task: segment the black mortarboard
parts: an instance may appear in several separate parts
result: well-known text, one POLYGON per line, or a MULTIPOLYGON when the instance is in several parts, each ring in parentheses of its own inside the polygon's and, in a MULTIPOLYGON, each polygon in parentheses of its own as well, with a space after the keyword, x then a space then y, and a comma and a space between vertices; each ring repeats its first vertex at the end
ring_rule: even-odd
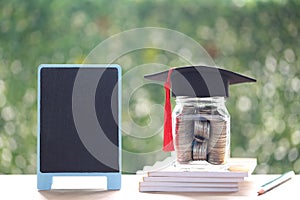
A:
MULTIPOLYGON (((173 68, 170 79, 172 94, 174 97, 178 96, 201 97, 213 97, 217 96, 222 97, 228 97, 229 95, 228 89, 229 85, 247 82, 255 82, 256 80, 252 78, 227 70, 214 67, 202 66, 190 66, 186 67, 173 68)), ((166 82, 168 77, 169 70, 161 72, 144 76, 147 79, 158 81, 166 82)))
POLYGON ((214 67, 202 66, 190 66, 186 67, 172 68, 169 70, 144 76, 147 79, 164 82, 165 92, 166 90, 166 96, 164 118, 164 138, 163 151, 173 151, 174 149, 172 134, 171 114, 170 91, 170 87, 172 91, 172 96, 203 97, 228 97, 229 93, 228 91, 229 85, 247 82, 256 82, 256 80, 252 78, 227 70, 214 67))

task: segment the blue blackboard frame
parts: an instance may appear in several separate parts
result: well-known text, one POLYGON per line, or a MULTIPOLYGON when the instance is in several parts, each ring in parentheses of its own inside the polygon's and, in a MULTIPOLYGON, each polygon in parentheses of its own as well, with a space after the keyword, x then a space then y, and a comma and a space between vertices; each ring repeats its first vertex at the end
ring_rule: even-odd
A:
POLYGON ((119 190, 121 187, 121 173, 122 161, 121 157, 122 153, 121 121, 122 100, 121 96, 122 96, 121 90, 122 86, 122 70, 120 66, 116 64, 41 64, 38 68, 38 85, 37 114, 37 157, 37 190, 50 190, 53 182, 53 177, 58 176, 103 176, 107 177, 107 190, 119 190), (40 143, 40 112, 41 104, 40 106, 41 96, 41 90, 40 92, 41 87, 40 82, 41 84, 41 70, 44 68, 75 68, 83 68, 87 67, 92 68, 113 68, 117 69, 118 73, 118 133, 118 145, 119 155, 118 162, 119 172, 105 172, 101 173, 97 172, 67 172, 59 173, 61 172, 49 173, 41 172, 40 167, 40 148, 41 150, 40 143))

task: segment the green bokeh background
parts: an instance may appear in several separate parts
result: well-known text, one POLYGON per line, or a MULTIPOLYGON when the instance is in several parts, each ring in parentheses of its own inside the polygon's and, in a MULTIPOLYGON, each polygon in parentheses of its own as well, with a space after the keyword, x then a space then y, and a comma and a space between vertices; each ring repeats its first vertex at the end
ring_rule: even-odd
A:
MULTIPOLYGON (((300 1, 274 0, 255 1, 245 0, 219 1, 162 1, 99 1, 55 0, 51 1, 31 0, 24 1, 10 0, 0 0, 0 173, 36 173, 36 133, 37 111, 36 101, 37 85, 37 66, 43 63, 81 63, 91 50, 104 40, 117 33, 139 27, 160 27, 175 30, 185 34, 201 44, 219 66, 257 78, 257 83, 230 87, 231 96, 226 103, 231 116, 231 155, 235 157, 255 157, 259 160, 255 173, 281 173, 288 170, 300 171, 300 95, 300 47, 299 37, 300 33, 300 1)), ((150 119, 149 113, 143 111, 139 105, 164 104, 164 89, 157 85, 146 85, 133 92, 128 106, 122 110, 129 113, 130 119, 124 118, 125 122, 135 123, 146 127, 150 119)), ((171 66, 178 66, 186 64, 178 56, 155 49, 145 49, 134 52, 115 61, 123 67, 123 74, 135 67, 144 63, 158 62, 162 58, 171 66)), ((158 134, 141 139, 134 138, 127 133, 123 135, 123 148, 127 151, 141 154, 159 149, 162 143, 162 131, 158 134)), ((123 158, 123 168, 130 172, 140 169, 145 165, 150 165, 170 155, 166 153, 161 153, 156 156, 143 157, 143 159, 123 158)))

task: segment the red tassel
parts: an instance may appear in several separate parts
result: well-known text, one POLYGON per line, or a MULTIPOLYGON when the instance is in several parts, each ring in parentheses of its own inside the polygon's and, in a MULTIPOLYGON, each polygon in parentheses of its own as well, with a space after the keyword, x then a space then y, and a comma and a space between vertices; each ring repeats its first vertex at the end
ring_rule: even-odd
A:
POLYGON ((174 147, 172 133, 172 114, 170 98, 170 79, 173 68, 171 68, 168 73, 167 81, 165 82, 164 86, 166 95, 164 113, 164 133, 163 150, 166 151, 174 151, 174 147))

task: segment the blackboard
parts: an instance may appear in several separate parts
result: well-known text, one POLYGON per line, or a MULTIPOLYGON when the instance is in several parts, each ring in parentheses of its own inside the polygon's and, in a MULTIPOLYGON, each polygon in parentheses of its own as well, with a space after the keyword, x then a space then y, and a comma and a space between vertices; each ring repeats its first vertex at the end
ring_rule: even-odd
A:
POLYGON ((40 68, 39 81, 39 158, 39 172, 44 173, 55 173, 116 172, 120 172, 119 129, 119 78, 118 69, 113 67, 74 67, 70 66, 66 67, 53 66, 49 67, 46 66, 40 68))

